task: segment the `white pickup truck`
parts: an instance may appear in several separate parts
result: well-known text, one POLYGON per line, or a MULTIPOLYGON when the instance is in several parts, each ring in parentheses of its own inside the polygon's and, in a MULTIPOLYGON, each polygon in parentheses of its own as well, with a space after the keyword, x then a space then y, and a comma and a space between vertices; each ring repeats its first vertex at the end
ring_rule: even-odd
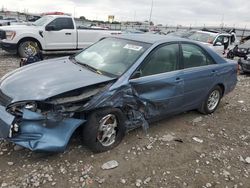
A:
POLYGON ((119 34, 122 32, 118 31, 95 29, 88 29, 86 28, 82 29, 78 29, 73 18, 69 16, 63 15, 48 15, 41 18, 35 22, 31 25, 22 25, 4 26, 0 27, 0 48, 6 51, 18 53, 20 57, 25 57, 36 54, 39 51, 49 52, 50 51, 62 51, 77 50, 85 48, 101 39, 102 38, 108 35, 115 34, 119 34))

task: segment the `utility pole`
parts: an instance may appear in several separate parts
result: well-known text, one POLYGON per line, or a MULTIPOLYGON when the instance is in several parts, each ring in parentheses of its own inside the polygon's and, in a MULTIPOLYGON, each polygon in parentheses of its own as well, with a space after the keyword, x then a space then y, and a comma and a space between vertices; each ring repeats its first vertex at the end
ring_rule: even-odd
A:
POLYGON ((150 11, 149 24, 151 23, 152 13, 153 9, 153 5, 154 1, 153 3, 154 0, 152 0, 151 5, 150 11))
POLYGON ((136 20, 136 11, 134 11, 134 23, 136 20))

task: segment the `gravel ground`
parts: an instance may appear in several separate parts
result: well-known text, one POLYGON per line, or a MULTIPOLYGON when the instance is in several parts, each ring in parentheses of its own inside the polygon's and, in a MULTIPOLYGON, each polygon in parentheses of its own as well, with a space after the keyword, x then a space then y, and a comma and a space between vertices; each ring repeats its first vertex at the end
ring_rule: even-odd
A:
MULTIPOLYGON (((118 147, 109 152, 98 154, 94 154, 81 145, 79 133, 77 133, 72 139, 67 150, 63 153, 56 154, 40 153, 35 153, 25 149, 22 149, 9 143, 0 140, 0 187, 9 187, 13 188, 22 187, 134 187, 161 187, 178 188, 183 187, 196 188, 204 188, 208 187, 219 188, 235 188, 239 187, 250 188, 250 106, 250 77, 244 75, 240 75, 238 84, 235 90, 223 99, 218 109, 214 114, 206 116, 202 115, 195 111, 189 112, 160 121, 151 125, 147 134, 140 128, 129 133, 118 147), (102 169, 102 165, 110 160, 113 169, 106 170, 102 169)), ((9 71, 16 69, 18 66, 19 58, 0 51, 0 78, 9 71)))

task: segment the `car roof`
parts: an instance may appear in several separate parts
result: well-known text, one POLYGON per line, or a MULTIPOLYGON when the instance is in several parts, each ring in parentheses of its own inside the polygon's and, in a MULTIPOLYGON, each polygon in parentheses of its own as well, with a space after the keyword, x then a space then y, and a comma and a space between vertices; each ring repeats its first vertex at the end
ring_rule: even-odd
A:
POLYGON ((191 41, 189 40, 178 37, 165 35, 151 34, 120 34, 122 35, 117 35, 116 38, 119 38, 127 40, 131 40, 141 42, 153 44, 156 43, 174 42, 179 41, 191 41))

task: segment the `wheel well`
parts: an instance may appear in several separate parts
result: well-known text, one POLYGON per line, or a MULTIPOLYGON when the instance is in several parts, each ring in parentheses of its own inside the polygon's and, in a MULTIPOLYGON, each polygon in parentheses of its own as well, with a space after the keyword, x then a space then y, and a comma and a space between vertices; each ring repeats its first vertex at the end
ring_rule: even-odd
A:
POLYGON ((225 88, 225 86, 224 85, 220 83, 220 84, 217 85, 221 88, 222 92, 222 96, 224 96, 225 88))
POLYGON ((22 38, 21 41, 20 39, 17 45, 18 48, 20 44, 20 43, 26 41, 33 41, 37 43, 39 47, 40 50, 42 50, 42 48, 41 44, 37 39, 30 37, 24 37, 26 38, 22 38))

